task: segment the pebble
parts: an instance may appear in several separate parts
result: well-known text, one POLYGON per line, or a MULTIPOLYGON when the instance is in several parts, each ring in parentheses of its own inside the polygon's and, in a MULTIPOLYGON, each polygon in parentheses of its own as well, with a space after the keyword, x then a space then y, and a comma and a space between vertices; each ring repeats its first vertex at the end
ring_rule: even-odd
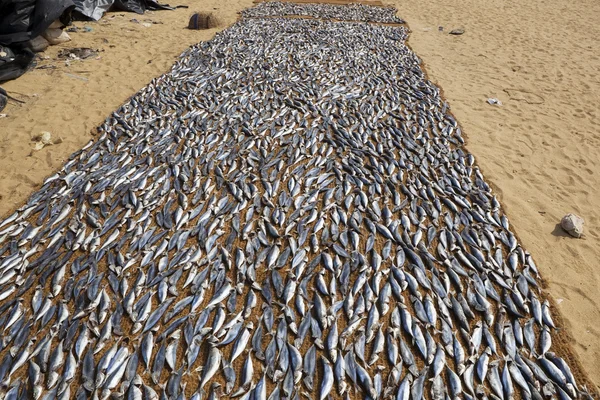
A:
POLYGON ((566 231, 570 235, 576 238, 580 238, 583 234, 583 230, 584 220, 583 218, 575 214, 569 213, 563 217, 561 221, 561 225, 562 229, 566 231))
POLYGON ((457 28, 450 31, 449 34, 454 35, 463 35, 465 32, 465 30, 461 28, 457 28))

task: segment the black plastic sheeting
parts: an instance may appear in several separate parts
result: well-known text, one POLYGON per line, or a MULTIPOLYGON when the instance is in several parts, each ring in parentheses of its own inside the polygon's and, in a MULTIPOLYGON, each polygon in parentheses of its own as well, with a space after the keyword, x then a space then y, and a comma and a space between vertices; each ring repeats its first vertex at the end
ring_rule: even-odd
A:
POLYGON ((94 20, 99 20, 105 12, 112 8, 111 10, 133 12, 138 14, 142 14, 147 10, 172 10, 173 8, 167 5, 163 5, 153 0, 74 0, 76 6, 75 11, 85 17, 94 20))
POLYGON ((0 87, 0 112, 4 109, 6 105, 8 100, 7 93, 5 90, 0 87))
POLYGON ((15 79, 23 74, 28 70, 34 66, 34 62, 33 62, 35 54, 31 50, 23 48, 15 48, 14 50, 8 47, 0 46, 0 82, 15 79))
POLYGON ((14 79, 20 76, 33 66, 34 53, 26 48, 25 43, 41 34, 55 21, 59 19, 66 25, 70 22, 72 11, 86 19, 99 20, 108 9, 132 12, 142 14, 147 10, 159 10, 174 9, 166 5, 162 5, 153 0, 0 0, 0 82, 14 79))
POLYGON ((17 78, 33 66, 34 53, 25 48, 25 43, 38 36, 48 28, 55 20, 63 18, 63 22, 68 23, 70 11, 76 7, 72 0, 0 0, 0 82, 17 78))
POLYGON ((14 43, 25 42, 38 36, 43 32, 56 20, 68 13, 75 5, 72 0, 0 0, 0 44, 9 45, 14 43))

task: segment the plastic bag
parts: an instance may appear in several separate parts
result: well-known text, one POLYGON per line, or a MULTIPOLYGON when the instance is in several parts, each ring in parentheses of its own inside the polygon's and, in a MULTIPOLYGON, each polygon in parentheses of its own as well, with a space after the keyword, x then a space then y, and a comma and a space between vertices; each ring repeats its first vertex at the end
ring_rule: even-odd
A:
POLYGON ((25 49, 13 51, 12 49, 5 46, 0 46, 0 82, 1 82, 17 78, 23 74, 32 67, 34 66, 34 62, 33 62, 35 54, 29 49, 25 49))

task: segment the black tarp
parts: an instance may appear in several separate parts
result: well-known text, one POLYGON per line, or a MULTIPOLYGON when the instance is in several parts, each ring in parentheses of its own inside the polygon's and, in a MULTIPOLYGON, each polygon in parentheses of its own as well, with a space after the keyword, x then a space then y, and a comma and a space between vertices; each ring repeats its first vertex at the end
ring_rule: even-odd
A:
POLYGON ((65 15, 65 11, 73 9, 76 6, 72 0, 0 0, 0 44, 6 45, 10 45, 14 43, 25 42, 38 36, 43 32, 56 20, 65 15))
POLYGON ((4 109, 7 103, 8 99, 6 91, 0 87, 0 113, 4 109))
POLYGON ((26 48, 25 43, 30 40, 35 38, 47 29, 53 22, 62 17, 67 19, 70 12, 75 6, 72 0, 0 0, 0 82, 17 78, 31 67, 35 54, 26 48))
POLYGON ((105 12, 112 8, 111 10, 133 12, 138 14, 142 14, 147 10, 171 10, 172 8, 167 5, 163 5, 153 0, 74 0, 75 6, 75 11, 85 17, 94 20, 99 20, 105 12))
POLYGON ((59 18, 65 24, 69 24, 72 10, 85 18, 96 20, 101 18, 104 13, 110 9, 133 12, 143 14, 146 10, 173 9, 167 5, 162 5, 154 0, 0 0, 0 82, 16 78, 24 73, 32 66, 34 55, 25 45, 28 41, 37 37, 42 33, 55 21, 59 18))
POLYGON ((34 53, 31 50, 23 48, 14 50, 8 47, 2 46, 0 44, 0 82, 15 79, 25 73, 29 68, 33 66, 34 53))

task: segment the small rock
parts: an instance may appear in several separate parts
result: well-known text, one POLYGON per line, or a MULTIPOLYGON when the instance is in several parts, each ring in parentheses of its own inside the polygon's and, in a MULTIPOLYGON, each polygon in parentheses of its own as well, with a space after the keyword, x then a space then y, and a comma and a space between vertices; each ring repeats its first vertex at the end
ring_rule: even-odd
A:
POLYGON ((583 231, 584 219, 577 215, 570 213, 562 217, 561 223, 561 227, 570 235, 574 237, 579 238, 583 235, 583 231))
POLYGON ((449 34, 454 35, 461 35, 465 33, 465 30, 462 28, 458 28, 450 31, 449 34))
POLYGON ((502 104, 502 103, 499 99, 495 98, 488 98, 487 101, 490 105, 497 105, 501 106, 502 104))

